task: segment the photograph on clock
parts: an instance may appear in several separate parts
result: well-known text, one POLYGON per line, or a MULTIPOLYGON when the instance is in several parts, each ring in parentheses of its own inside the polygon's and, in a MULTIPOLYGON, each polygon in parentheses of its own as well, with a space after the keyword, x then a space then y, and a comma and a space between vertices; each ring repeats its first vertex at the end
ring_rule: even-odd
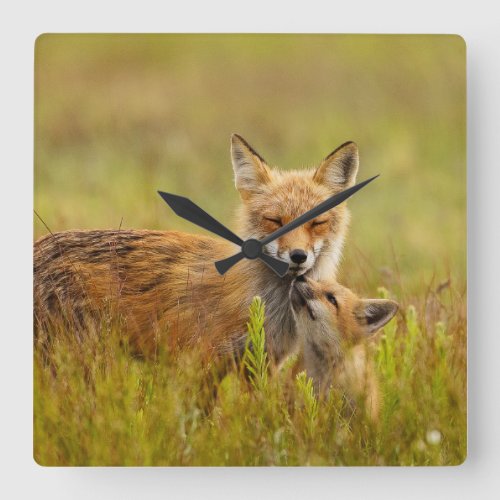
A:
POLYGON ((457 35, 139 34, 43 34, 35 42, 35 112, 33 294, 34 460, 43 466, 365 466, 460 465, 467 452, 466 113, 466 45, 457 35))

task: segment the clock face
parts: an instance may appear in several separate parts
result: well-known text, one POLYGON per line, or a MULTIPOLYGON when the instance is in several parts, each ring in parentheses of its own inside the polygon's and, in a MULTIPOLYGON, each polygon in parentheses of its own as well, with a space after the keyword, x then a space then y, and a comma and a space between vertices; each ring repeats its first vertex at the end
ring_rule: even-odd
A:
POLYGON ((457 36, 280 35, 42 35, 35 46, 34 327, 34 455, 38 464, 52 465, 457 465, 466 457, 466 282, 465 45, 457 36))

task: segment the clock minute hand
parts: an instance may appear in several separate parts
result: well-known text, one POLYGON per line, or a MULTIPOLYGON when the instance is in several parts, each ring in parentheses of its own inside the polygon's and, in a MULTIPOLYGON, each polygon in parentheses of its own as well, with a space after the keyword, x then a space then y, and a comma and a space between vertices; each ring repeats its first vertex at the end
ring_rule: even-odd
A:
POLYGON ((296 228, 340 204, 369 183, 375 179, 380 175, 377 175, 334 195, 290 222, 281 227, 260 241, 263 246, 273 241, 296 228))

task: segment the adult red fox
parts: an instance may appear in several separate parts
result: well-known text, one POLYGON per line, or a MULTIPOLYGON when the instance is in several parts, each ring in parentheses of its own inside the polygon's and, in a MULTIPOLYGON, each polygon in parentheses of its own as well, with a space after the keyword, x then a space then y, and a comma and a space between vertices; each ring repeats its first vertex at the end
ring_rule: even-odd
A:
MULTIPOLYGON (((212 264, 207 264, 207 256, 214 259, 227 257, 235 252, 236 247, 221 240, 175 232, 136 230, 108 231, 69 231, 43 237, 34 245, 34 290, 35 316, 37 323, 44 323, 48 317, 71 316, 76 325, 110 307, 122 316, 133 343, 141 350, 152 349, 157 332, 168 329, 169 342, 183 344, 193 342, 206 341, 213 350, 240 352, 245 342, 248 307, 254 295, 260 295, 266 304, 266 319, 267 347, 271 357, 278 364, 292 351, 298 340, 289 297, 292 279, 307 272, 316 279, 334 278, 341 253, 349 217, 344 203, 268 245, 264 251, 290 262, 290 272, 283 278, 278 277, 259 261, 243 261, 223 277, 219 276, 212 264)), ((231 142, 232 159, 236 185, 242 199, 239 234, 243 239, 264 237, 332 195, 354 184, 358 168, 357 146, 351 142, 342 145, 321 162, 317 169, 294 171, 282 171, 270 168, 261 156, 240 137, 233 134, 231 142)))

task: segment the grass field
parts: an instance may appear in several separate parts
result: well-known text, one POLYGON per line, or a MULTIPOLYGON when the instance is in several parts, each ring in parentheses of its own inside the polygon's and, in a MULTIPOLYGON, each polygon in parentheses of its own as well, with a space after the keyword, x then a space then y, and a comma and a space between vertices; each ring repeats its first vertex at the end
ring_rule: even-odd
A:
MULTIPOLYGON (((365 297, 388 294, 402 305, 400 314, 385 329, 374 351, 384 396, 381 423, 373 426, 362 410, 346 418, 340 393, 319 401, 309 393, 307 379, 292 377, 292 365, 256 389, 236 370, 221 379, 203 369, 198 352, 161 352, 155 361, 138 361, 129 355, 118 327, 108 324, 81 346, 70 331, 59 331, 49 353, 34 350, 34 456, 40 464, 208 465, 395 464, 459 464, 466 457, 466 280, 465 47, 461 38, 446 36, 199 36, 45 35, 36 44, 35 121, 35 179, 34 208, 53 232, 73 228, 141 228, 198 231, 169 211, 155 191, 161 189, 189 196, 222 222, 234 228, 232 216, 238 203, 229 156, 229 134, 240 132, 271 164, 290 169, 314 165, 340 144, 351 139, 360 145, 360 180, 380 172, 381 177, 360 196, 349 201, 352 219, 340 281, 365 297)), ((35 217, 35 239, 48 231, 35 217)))

